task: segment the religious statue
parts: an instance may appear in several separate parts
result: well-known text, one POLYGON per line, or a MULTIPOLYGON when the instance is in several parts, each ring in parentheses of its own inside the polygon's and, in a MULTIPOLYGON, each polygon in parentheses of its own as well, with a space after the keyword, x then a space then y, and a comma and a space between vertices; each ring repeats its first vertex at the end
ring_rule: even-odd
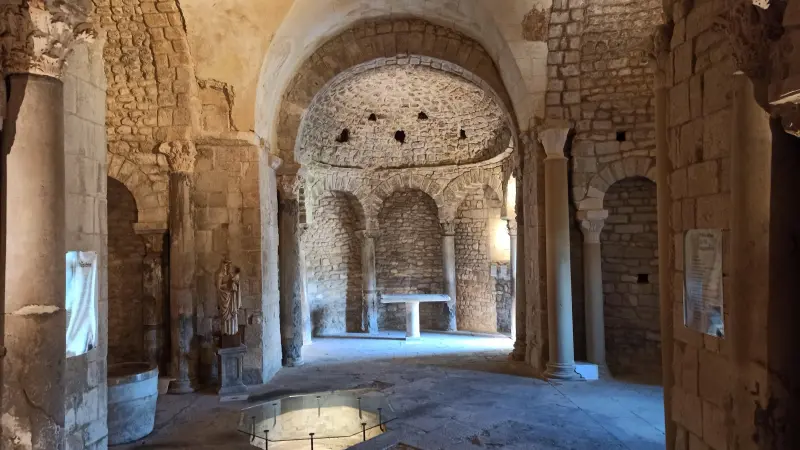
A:
POLYGON ((238 323, 238 312, 241 306, 240 281, 240 268, 232 265, 230 259, 225 258, 222 262, 219 269, 216 274, 216 286, 218 293, 218 305, 222 335, 232 336, 237 334, 239 328, 238 323))

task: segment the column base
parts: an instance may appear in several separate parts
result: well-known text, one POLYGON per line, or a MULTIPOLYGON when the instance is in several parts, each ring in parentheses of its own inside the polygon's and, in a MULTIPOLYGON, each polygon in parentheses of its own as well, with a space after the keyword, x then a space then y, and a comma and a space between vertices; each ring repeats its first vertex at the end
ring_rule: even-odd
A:
POLYGON ((286 358, 286 359, 283 365, 286 367, 299 367, 304 365, 304 361, 301 356, 298 358, 286 358))
POLYGON ((581 376, 576 372, 574 363, 570 364, 565 364, 547 363, 547 368, 544 374, 544 377, 549 380, 551 379, 556 380, 569 381, 578 380, 582 380, 581 376))
POLYGON ((514 348, 510 354, 509 357, 512 361, 523 362, 525 361, 527 351, 526 344, 516 341, 514 344, 514 348))
POLYGON ((190 380, 171 380, 168 391, 168 394, 182 395, 192 393, 195 391, 190 380))

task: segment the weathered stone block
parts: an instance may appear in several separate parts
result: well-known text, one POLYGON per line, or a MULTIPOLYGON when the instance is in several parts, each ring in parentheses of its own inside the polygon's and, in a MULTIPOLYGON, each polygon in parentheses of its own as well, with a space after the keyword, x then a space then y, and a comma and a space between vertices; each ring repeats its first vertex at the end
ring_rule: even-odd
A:
POLYGON ((687 194, 692 197, 714 194, 719 192, 718 165, 717 161, 714 160, 701 163, 697 163, 689 166, 687 173, 687 194))

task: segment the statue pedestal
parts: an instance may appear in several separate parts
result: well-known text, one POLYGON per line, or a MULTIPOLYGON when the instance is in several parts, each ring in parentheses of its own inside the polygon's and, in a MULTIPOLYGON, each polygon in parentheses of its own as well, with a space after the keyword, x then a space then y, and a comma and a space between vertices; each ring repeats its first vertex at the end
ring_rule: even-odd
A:
POLYGON ((217 351, 218 357, 218 366, 220 386, 218 393, 220 397, 220 401, 235 401, 246 400, 249 394, 246 386, 244 385, 242 377, 243 367, 243 359, 247 348, 244 344, 236 347, 221 348, 217 351))

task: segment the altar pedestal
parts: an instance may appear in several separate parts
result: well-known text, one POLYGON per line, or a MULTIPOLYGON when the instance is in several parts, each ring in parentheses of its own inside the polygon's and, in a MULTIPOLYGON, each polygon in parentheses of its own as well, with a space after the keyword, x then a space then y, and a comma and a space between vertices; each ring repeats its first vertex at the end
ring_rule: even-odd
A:
POLYGON ((248 391, 246 386, 244 385, 242 376, 243 370, 243 359, 247 348, 244 344, 236 347, 221 348, 217 351, 218 357, 218 366, 220 386, 218 392, 221 401, 235 401, 246 400, 248 397, 248 391))

